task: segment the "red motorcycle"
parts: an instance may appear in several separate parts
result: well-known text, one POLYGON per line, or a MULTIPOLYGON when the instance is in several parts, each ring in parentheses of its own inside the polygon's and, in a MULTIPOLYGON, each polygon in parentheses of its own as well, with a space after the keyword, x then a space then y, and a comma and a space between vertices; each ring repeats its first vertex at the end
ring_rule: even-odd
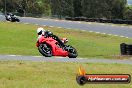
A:
POLYGON ((59 45, 59 43, 57 41, 50 37, 46 38, 42 36, 38 41, 36 45, 37 46, 39 51, 42 55, 46 57, 57 56, 61 56, 65 57, 68 56, 70 58, 76 58, 78 56, 77 52, 75 48, 69 45, 66 45, 66 49, 65 49, 59 45))

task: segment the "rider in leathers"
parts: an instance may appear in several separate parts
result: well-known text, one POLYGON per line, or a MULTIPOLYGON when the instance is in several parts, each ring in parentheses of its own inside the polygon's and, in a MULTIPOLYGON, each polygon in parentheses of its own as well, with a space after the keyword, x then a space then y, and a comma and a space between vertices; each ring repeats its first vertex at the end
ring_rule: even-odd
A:
MULTIPOLYGON (((52 33, 52 32, 48 30, 49 31, 44 30, 44 28, 40 27, 37 29, 38 38, 37 43, 38 45, 39 40, 38 42, 39 38, 43 37, 42 36, 46 38, 49 37, 51 37, 57 41, 62 48, 66 48, 66 46, 62 40, 57 36, 52 33)), ((69 40, 65 39, 66 42, 69 42, 67 41, 69 40)), ((36 46, 37 46, 37 45, 36 44, 36 46)))

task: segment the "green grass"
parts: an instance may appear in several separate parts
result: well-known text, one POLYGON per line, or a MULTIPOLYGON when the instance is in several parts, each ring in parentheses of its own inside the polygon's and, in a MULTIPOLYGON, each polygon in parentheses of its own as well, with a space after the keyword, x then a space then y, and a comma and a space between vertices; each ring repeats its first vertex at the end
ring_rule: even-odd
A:
MULTIPOLYGON (((123 58, 121 57, 120 56, 120 43, 124 43, 122 42, 128 43, 132 43, 132 39, 123 38, 111 36, 98 34, 94 33, 87 32, 76 30, 70 30, 62 28, 55 28, 47 27, 46 25, 45 29, 50 30, 55 34, 59 36, 60 37, 66 37, 69 39, 69 43, 67 44, 70 44, 75 47, 78 51, 79 55, 79 57, 83 57, 88 58, 88 57, 95 58, 123 58)), ((8 54, 25 55, 40 55, 35 45, 37 38, 36 30, 38 26, 32 25, 19 24, 15 23, 5 22, 1 22, 0 25, 0 54, 8 54)))
MULTIPOLYGON (((130 84, 89 84, 82 86, 78 85, 76 82, 76 74, 78 73, 79 63, 66 63, 48 62, 34 62, 18 61, 12 62, 14 61, 0 61, 0 88, 81 88, 79 87, 86 88, 131 88, 132 86, 131 82, 130 84)), ((96 64, 91 63, 87 63, 82 65, 82 67, 86 70, 87 74, 128 74, 132 75, 132 67, 131 65, 113 64, 102 64, 98 63, 96 64)))

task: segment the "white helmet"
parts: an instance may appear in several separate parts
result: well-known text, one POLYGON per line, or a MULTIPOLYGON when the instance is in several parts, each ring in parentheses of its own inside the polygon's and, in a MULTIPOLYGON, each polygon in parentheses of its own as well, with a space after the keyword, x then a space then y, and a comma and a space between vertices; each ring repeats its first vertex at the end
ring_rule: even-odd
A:
POLYGON ((40 35, 44 35, 45 30, 43 29, 45 28, 40 27, 38 28, 37 29, 37 34, 40 35))

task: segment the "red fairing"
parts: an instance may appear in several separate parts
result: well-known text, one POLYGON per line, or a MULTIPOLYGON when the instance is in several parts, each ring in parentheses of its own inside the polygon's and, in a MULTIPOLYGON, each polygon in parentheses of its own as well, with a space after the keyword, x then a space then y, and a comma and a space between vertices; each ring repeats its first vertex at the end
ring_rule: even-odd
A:
POLYGON ((47 38, 45 38, 42 36, 43 37, 39 38, 37 45, 36 43, 37 48, 40 44, 45 43, 46 43, 52 47, 52 50, 53 56, 61 56, 65 57, 68 56, 68 52, 64 50, 58 46, 57 45, 58 42, 52 38, 51 37, 47 38))

